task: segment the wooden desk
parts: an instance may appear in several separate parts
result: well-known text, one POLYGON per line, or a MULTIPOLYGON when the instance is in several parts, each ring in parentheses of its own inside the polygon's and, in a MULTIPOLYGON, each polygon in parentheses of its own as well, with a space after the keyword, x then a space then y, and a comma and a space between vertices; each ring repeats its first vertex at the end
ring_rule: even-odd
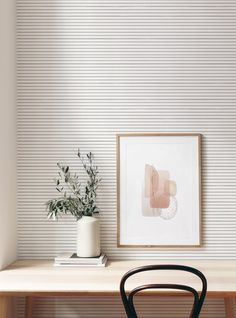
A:
MULTIPOLYGON (((226 318, 233 318, 234 297, 236 297, 236 260, 199 260, 185 261, 181 260, 171 261, 157 260, 153 261, 149 260, 143 261, 112 261, 104 268, 53 267, 53 261, 26 260, 28 261, 17 261, 7 268, 0 272, 0 318, 13 317, 12 313, 8 314, 11 308, 11 300, 15 297, 22 296, 26 297, 27 302, 26 318, 32 317, 32 303, 33 297, 60 296, 109 296, 113 297, 119 295, 119 285, 122 275, 130 269, 139 266, 150 264, 179 264, 192 266, 197 268, 205 274, 208 282, 208 288, 207 297, 215 297, 219 298, 223 297, 225 300, 226 318)), ((156 274, 158 282, 178 282, 191 284, 198 290, 200 290, 200 284, 196 278, 180 272, 171 272, 163 271, 156 274)), ((184 292, 160 290, 154 292, 160 296, 188 296, 184 292)), ((138 283, 144 283, 144 277, 139 277, 133 279, 127 287, 131 289, 138 283)), ((145 282, 153 282, 154 273, 146 273, 145 282)))

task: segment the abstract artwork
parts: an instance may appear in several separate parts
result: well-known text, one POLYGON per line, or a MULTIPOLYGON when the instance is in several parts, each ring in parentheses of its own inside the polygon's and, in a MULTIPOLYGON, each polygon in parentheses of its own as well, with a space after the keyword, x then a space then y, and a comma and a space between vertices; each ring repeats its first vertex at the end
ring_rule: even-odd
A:
POLYGON ((156 134, 142 135, 136 134, 134 135, 117 135, 117 183, 118 232, 118 246, 126 247, 139 246, 200 246, 200 173, 200 134, 156 134))
POLYGON ((162 170, 158 170, 153 166, 145 163, 145 177, 143 190, 142 201, 142 212, 143 216, 159 216, 164 219, 168 220, 174 217, 177 211, 177 201, 175 197, 176 193, 176 184, 174 180, 170 180, 170 175, 168 171, 162 170))

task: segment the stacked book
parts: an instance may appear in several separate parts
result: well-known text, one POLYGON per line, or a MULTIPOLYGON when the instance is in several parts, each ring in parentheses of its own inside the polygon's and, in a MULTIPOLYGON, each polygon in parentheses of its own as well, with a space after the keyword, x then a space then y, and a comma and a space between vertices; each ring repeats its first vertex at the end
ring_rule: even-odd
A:
POLYGON ((54 265, 57 266, 67 266, 86 267, 106 267, 107 257, 103 252, 100 256, 96 257, 87 257, 89 258, 83 257, 78 257, 76 253, 70 254, 72 253, 65 253, 58 256, 54 259, 54 265))

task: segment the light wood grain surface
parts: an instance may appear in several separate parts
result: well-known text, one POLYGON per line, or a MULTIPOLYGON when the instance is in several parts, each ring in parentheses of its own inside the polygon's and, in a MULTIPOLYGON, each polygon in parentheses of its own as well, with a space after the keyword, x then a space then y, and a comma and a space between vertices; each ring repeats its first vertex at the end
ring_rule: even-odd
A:
MULTIPOLYGON (((138 261, 134 260, 126 261, 110 261, 105 268, 59 267, 54 267, 52 261, 32 260, 22 260, 16 262, 0 273, 0 295, 34 296, 57 295, 100 295, 102 296, 119 294, 119 285, 122 275, 130 269, 136 267, 149 264, 179 264, 192 266, 198 269, 204 273, 208 281, 208 297, 236 297, 236 260, 225 260, 167 261, 138 261)), ((143 274, 131 280, 127 286, 129 290, 140 283, 157 282, 179 282, 193 285, 196 289, 200 290, 200 284, 197 278, 188 273, 162 271, 160 272, 154 272, 143 274)), ((171 291, 157 291, 161 295, 172 295, 171 291)), ((180 291, 177 295, 181 295, 180 291)))

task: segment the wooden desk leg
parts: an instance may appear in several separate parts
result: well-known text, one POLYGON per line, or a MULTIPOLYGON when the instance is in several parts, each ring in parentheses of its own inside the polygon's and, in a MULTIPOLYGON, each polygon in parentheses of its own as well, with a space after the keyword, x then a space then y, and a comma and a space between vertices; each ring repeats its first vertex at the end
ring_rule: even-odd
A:
POLYGON ((16 317, 16 310, 15 299, 13 297, 1 296, 0 297, 0 318, 12 318, 16 317))
POLYGON ((226 298, 224 298, 225 308, 225 317, 228 318, 234 318, 234 298, 230 297, 226 298))
POLYGON ((25 302, 25 318, 33 318, 33 307, 35 299, 32 297, 26 297, 25 302))

